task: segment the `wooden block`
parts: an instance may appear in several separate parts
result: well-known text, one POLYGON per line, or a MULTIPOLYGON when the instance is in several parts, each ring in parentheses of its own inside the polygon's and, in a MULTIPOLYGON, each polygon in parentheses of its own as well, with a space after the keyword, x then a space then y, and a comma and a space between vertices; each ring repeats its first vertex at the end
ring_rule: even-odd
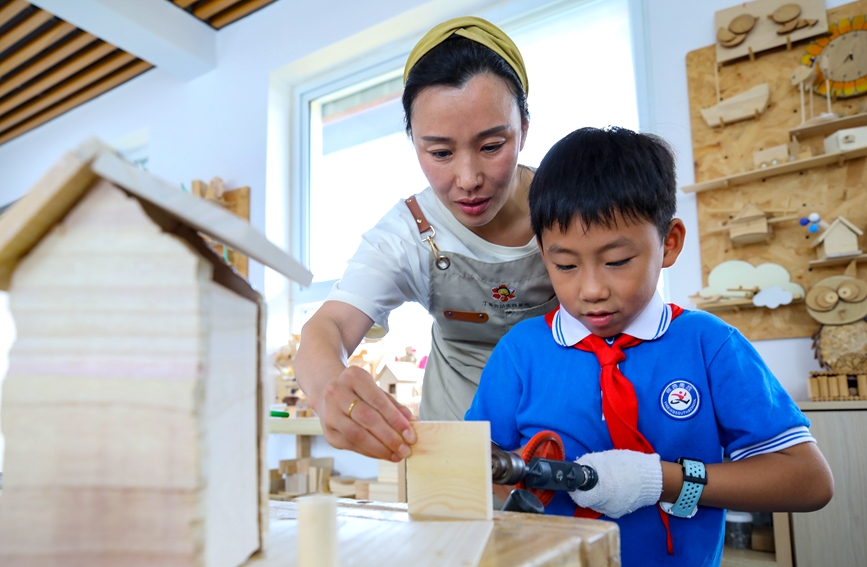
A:
POLYGON ((355 498, 359 500, 370 500, 369 493, 370 481, 362 480, 355 480, 355 491, 356 493, 355 498))
POLYGON ((377 480, 381 482, 390 482, 397 483, 398 479, 398 473, 399 463, 395 463, 390 461, 382 459, 378 461, 378 475, 377 480))
POLYGON ((397 482, 370 482, 368 486, 368 494, 367 499, 382 502, 399 502, 399 494, 397 482))
POLYGON ((819 387, 819 383, 818 378, 809 378, 808 380, 810 401, 816 401, 820 398, 819 387))
POLYGON ((857 382, 858 396, 863 400, 867 400, 867 375, 857 375, 857 382))
POLYGON ((789 152, 788 144, 783 144, 774 146, 761 150, 753 152, 753 162, 755 167, 760 167, 763 163, 767 165, 776 165, 784 162, 788 160, 789 152), (775 159, 777 163, 773 163, 775 159))
POLYGON ((838 388, 839 396, 844 399, 848 398, 849 396, 848 378, 846 374, 841 374, 836 376, 838 384, 838 388))
POLYGON ((279 469, 270 469, 269 472, 269 494, 275 494, 279 492, 285 488, 285 482, 279 469))
POLYGON ((308 475, 306 474, 293 473, 293 474, 284 475, 285 483, 285 491, 298 494, 306 494, 309 492, 308 487, 308 475))
POLYGON ((827 378, 828 386, 828 396, 832 399, 839 399, 842 393, 839 391, 838 384, 837 376, 832 376, 827 378))
POLYGON ((752 549, 758 551, 771 552, 775 552, 775 545, 773 528, 769 526, 758 526, 753 528, 751 544, 752 549))
POLYGON ((410 515, 490 520, 493 515, 490 448, 490 424, 486 422, 418 422, 413 424, 419 441, 412 448, 413 453, 407 460, 407 490, 408 510, 410 515))
POLYGON ((829 382, 827 376, 818 376, 819 390, 819 399, 823 401, 829 399, 829 382))
POLYGON ((329 495, 314 495, 298 499, 298 567, 338 567, 337 546, 337 521, 336 498, 329 495))

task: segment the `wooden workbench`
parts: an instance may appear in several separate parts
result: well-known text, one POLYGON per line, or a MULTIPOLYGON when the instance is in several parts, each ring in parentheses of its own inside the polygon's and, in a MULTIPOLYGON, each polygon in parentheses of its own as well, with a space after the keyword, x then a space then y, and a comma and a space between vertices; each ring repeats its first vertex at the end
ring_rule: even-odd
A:
MULTIPOLYGON (((480 567, 620 567, 619 527, 612 522, 553 516, 538 516, 527 514, 495 511, 493 532, 484 551, 480 567)), ((276 567, 286 565, 286 558, 295 556, 292 536, 297 520, 297 508, 294 502, 270 502, 270 534, 266 553, 254 556, 244 567, 276 567)), ((410 522, 405 504, 390 504, 339 500, 338 519, 348 522, 373 519, 385 522, 410 522)))

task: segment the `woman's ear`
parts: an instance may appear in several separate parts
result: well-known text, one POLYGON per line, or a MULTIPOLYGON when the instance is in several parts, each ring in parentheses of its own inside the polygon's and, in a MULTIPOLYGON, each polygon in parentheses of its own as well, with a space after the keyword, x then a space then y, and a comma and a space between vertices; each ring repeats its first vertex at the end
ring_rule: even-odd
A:
POLYGON ((685 225, 681 219, 675 218, 670 222, 667 234, 663 242, 663 269, 673 265, 681 252, 683 248, 685 240, 685 225))

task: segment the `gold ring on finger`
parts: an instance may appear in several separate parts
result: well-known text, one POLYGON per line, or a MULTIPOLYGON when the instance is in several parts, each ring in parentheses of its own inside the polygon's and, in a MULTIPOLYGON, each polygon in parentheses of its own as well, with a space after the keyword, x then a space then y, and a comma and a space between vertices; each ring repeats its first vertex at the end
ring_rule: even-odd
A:
POLYGON ((351 403, 347 411, 347 418, 348 416, 351 420, 351 413, 356 404, 361 400, 360 396, 351 403))

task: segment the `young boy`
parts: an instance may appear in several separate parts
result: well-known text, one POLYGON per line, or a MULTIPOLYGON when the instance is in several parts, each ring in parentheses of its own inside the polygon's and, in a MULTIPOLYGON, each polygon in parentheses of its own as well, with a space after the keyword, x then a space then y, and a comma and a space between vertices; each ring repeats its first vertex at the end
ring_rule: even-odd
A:
POLYGON ((467 420, 490 420, 493 441, 505 449, 519 450, 541 431, 550 430, 561 436, 567 458, 597 469, 599 484, 587 492, 556 493, 545 512, 616 520, 620 528, 623 566, 670 565, 685 566, 718 565, 721 559, 725 508, 759 511, 809 511, 823 507, 833 495, 833 478, 809 431, 806 419, 746 339, 738 331, 712 315, 664 304, 655 288, 662 268, 673 265, 684 245, 685 225, 677 218, 674 160, 670 148, 659 138, 618 128, 603 129, 583 128, 565 137, 548 152, 536 173, 529 196, 533 228, 561 307, 553 313, 519 323, 499 342, 485 368, 467 420))

